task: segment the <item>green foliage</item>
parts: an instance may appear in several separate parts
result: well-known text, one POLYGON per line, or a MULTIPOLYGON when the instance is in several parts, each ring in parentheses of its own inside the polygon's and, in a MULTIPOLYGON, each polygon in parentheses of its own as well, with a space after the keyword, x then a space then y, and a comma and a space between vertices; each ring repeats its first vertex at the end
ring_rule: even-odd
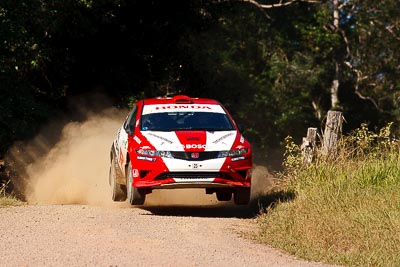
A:
MULTIPOLYGON (((213 7, 208 10, 213 22, 209 28, 201 33, 186 38, 182 44, 184 50, 183 77, 189 85, 189 92, 196 95, 216 98, 223 102, 233 114, 236 120, 247 125, 245 135, 256 145, 262 147, 273 147, 279 145, 287 134, 297 136, 299 128, 316 122, 310 102, 311 93, 309 88, 318 78, 312 80, 307 78, 312 74, 320 75, 320 72, 307 69, 310 65, 304 66, 294 65, 293 61, 288 61, 288 54, 294 51, 284 51, 283 46, 289 46, 289 38, 293 44, 298 37, 294 26, 295 22, 285 22, 279 23, 271 22, 262 11, 252 5, 244 3, 236 4, 225 3, 220 5, 220 9, 213 7), (283 27, 289 28, 288 23, 293 34, 289 36, 282 36, 288 34, 283 27)), ((274 20, 279 20, 283 17, 296 17, 291 15, 274 14, 274 20)), ((302 54, 293 55, 294 60, 303 60, 302 54)))
POLYGON ((133 108, 134 105, 140 100, 145 98, 144 92, 140 92, 136 95, 134 95, 129 97, 127 103, 128 101, 128 106, 130 109, 133 108))
POLYGON ((391 149, 393 145, 391 133, 391 129, 394 123, 388 123, 386 126, 382 127, 378 133, 369 130, 367 124, 363 123, 360 128, 353 130, 350 135, 346 137, 343 143, 345 147, 344 149, 352 151, 352 154, 346 156, 359 157, 378 157, 381 153, 391 149))
POLYGON ((14 140, 28 138, 35 134, 40 125, 59 110, 66 109, 66 97, 99 90, 110 95, 112 100, 121 105, 127 105, 131 98, 138 95, 153 96, 160 94, 159 86, 177 79, 171 66, 179 65, 176 59, 179 53, 176 49, 178 39, 186 32, 202 26, 203 19, 195 11, 198 5, 189 1, 175 1, 175 5, 164 1, 140 1, 136 2, 115 0, 87 1, 78 0, 68 1, 33 0, 27 1, 23 0, 19 1, 5 0, 0 5, 0 84, 1 103, 0 123, 0 158, 14 140))
MULTIPOLYGON (((399 40, 400 32, 400 22, 398 18, 400 15, 400 2, 395 0, 376 1, 366 0, 367 1, 353 0, 343 9, 343 14, 348 16, 343 28, 350 44, 350 48, 351 58, 347 57, 346 60, 351 63, 353 69, 345 69, 344 75, 351 79, 353 84, 357 86, 357 90, 365 97, 369 97, 374 100, 380 109, 380 120, 392 120, 398 122, 399 99, 398 98, 400 89, 398 79, 400 69, 398 67, 400 63, 398 55, 400 52, 400 44, 399 40)), ((368 114, 371 118, 373 114, 368 114)), ((368 104, 372 105, 372 101, 368 104)))
POLYGON ((283 167, 292 175, 296 170, 300 168, 302 163, 301 152, 301 148, 294 142, 292 137, 288 135, 285 139, 285 149, 283 167))

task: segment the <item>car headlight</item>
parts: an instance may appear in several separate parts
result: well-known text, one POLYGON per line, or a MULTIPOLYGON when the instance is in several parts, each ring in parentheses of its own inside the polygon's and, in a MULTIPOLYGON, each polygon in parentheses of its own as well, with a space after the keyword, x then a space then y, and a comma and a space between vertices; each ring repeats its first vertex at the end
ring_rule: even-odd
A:
POLYGON ((158 154, 157 156, 168 158, 172 158, 172 155, 170 151, 156 151, 156 154, 158 154))
POLYGON ((248 148, 243 148, 245 149, 231 150, 227 151, 223 151, 219 152, 218 157, 219 158, 230 157, 234 157, 243 155, 247 153, 248 152, 248 148))
POLYGON ((137 154, 145 156, 152 156, 150 157, 158 156, 168 158, 172 158, 172 155, 170 151, 165 151, 149 150, 141 149, 137 149, 135 150, 137 154))

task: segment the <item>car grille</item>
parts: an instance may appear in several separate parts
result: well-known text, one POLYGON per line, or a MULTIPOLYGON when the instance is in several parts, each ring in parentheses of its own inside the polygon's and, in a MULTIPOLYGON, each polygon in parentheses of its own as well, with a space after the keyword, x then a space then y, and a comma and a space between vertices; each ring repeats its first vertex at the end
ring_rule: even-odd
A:
POLYGON ((163 180, 168 178, 185 179, 204 179, 217 178, 221 178, 229 180, 233 180, 232 179, 227 173, 219 172, 168 172, 160 175, 155 178, 154 180, 163 180))
POLYGON ((193 153, 194 152, 177 152, 171 151, 173 158, 178 159, 186 160, 191 161, 201 161, 218 158, 218 156, 219 152, 217 151, 197 152, 193 153))

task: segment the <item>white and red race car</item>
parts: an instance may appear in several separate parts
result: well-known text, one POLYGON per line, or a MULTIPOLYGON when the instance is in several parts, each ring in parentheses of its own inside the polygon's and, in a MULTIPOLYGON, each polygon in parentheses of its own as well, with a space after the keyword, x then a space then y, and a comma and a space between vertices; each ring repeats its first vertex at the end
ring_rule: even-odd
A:
POLYGON ((171 98, 155 98, 142 100, 136 103, 119 130, 111 147, 109 181, 112 191, 112 200, 117 201, 123 201, 127 198, 132 205, 144 205, 146 195, 157 189, 194 188, 204 188, 207 194, 215 193, 219 201, 230 201, 233 193, 235 204, 244 205, 250 201, 252 154, 250 143, 241 135, 237 126, 225 108, 218 102, 212 99, 192 98, 183 95, 179 95, 171 98))

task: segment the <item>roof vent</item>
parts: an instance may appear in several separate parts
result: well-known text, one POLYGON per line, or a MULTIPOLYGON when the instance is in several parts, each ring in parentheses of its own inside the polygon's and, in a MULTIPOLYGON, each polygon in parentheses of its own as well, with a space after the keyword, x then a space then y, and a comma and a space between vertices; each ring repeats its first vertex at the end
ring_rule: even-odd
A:
POLYGON ((173 97, 173 101, 177 104, 189 104, 193 103, 192 99, 188 96, 184 95, 178 95, 173 97))

